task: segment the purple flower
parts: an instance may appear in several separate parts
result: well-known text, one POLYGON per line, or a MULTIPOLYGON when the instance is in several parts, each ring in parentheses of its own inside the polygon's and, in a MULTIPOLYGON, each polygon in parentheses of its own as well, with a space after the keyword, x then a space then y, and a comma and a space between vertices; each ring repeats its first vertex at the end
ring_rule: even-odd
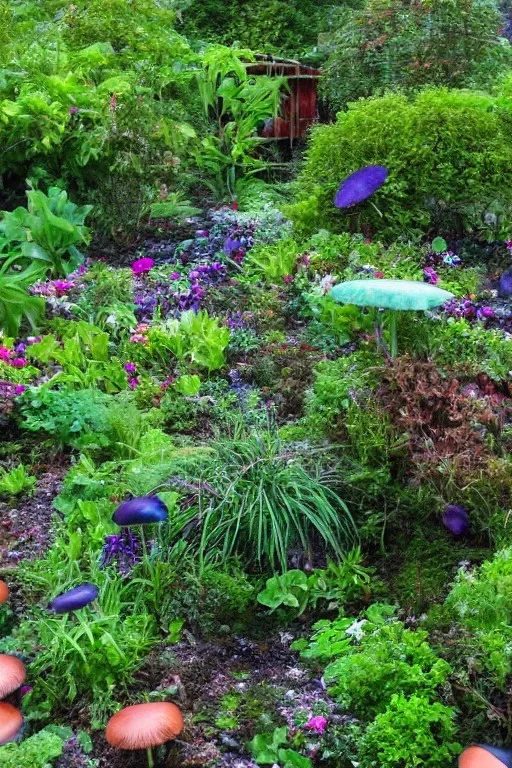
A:
POLYGON ((197 230, 195 233, 195 238, 202 238, 202 239, 210 237, 209 236, 209 232, 210 231, 202 229, 204 230, 197 230))
POLYGON ((69 280, 53 280, 52 284, 58 296, 66 293, 74 287, 74 283, 69 280))
POLYGON ((234 239, 228 236, 224 243, 223 250, 226 255, 229 256, 234 252, 238 251, 242 246, 241 240, 234 239))
POLYGON ((134 261, 131 266, 133 274, 137 276, 141 274, 147 273, 153 268, 155 261, 149 257, 145 257, 134 261))
POLYGON ((462 506, 454 504, 446 506, 443 512, 442 521, 444 526, 455 536, 461 536, 465 534, 469 531, 470 521, 468 514, 462 506))
POLYGON ((341 184, 335 196, 334 205, 339 208, 349 208, 363 201, 372 195, 375 191, 381 187, 388 177, 388 171, 385 167, 376 165, 371 165, 358 170, 346 178, 341 184))
POLYGON ((22 358, 15 358, 11 360, 10 359, 9 363, 12 367, 20 369, 25 367, 28 365, 28 361, 26 359, 22 358))
POLYGON ((288 274, 283 277, 283 282, 287 284, 288 284, 292 283, 294 279, 293 275, 288 274))
POLYGON ((320 715, 310 718, 304 727, 307 729, 319 734, 323 734, 327 727, 328 722, 326 718, 320 715))
POLYGON ((436 285, 439 281, 438 275, 435 270, 431 267, 426 267, 423 271, 424 279, 428 284, 436 285))
POLYGON ((451 251, 447 251, 443 256, 442 260, 444 264, 451 266, 458 266, 461 262, 461 258, 451 251))
POLYGON ((77 610, 84 607, 93 601, 98 596, 99 590, 97 586, 89 583, 85 583, 58 596, 49 604, 48 609, 56 613, 65 613, 77 610))
POLYGON ((120 572, 124 574, 129 573, 136 563, 140 549, 140 545, 138 540, 129 529, 125 529, 119 535, 106 535, 100 563, 100 567, 105 567, 116 561, 120 572))
POLYGON ((170 274, 170 279, 173 280, 178 280, 181 278, 181 274, 178 272, 174 272, 170 274))
POLYGON ((5 381, 0 381, 0 397, 8 399, 11 399, 22 394, 26 390, 26 386, 20 384, 16 385, 11 382, 5 381))
POLYGON ((127 362, 124 366, 125 373, 134 374, 136 373, 136 364, 132 362, 127 362))
POLYGON ((26 351, 26 346, 24 343, 20 343, 14 347, 14 351, 18 354, 20 355, 24 355, 26 351))
POLYGON ((488 306, 480 307, 477 311, 477 318, 480 319, 486 319, 495 317, 495 312, 492 308, 488 306))
POLYGON ((128 384, 131 390, 132 390, 136 389, 139 384, 140 383, 138 378, 134 377, 133 377, 128 380, 128 384))
POLYGON ((196 270, 192 270, 189 274, 188 276, 189 280, 194 281, 196 281, 200 276, 200 272, 196 270))
POLYGON ((78 107, 74 106, 70 106, 68 111, 71 116, 76 115, 79 111, 78 107))
POLYGON ((42 339, 41 335, 36 337, 27 337, 27 339, 26 340, 28 345, 39 343, 42 339))

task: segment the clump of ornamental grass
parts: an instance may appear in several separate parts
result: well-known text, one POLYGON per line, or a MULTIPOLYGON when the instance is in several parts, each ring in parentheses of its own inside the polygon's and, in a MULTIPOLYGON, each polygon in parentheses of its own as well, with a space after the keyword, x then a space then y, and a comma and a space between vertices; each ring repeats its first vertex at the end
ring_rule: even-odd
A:
POLYGON ((321 465, 314 455, 307 466, 300 453, 282 443, 275 433, 269 430, 261 433, 254 433, 230 440, 219 440, 215 446, 216 456, 209 468, 208 480, 215 493, 202 494, 200 500, 202 520, 200 543, 200 556, 203 561, 220 560, 225 561, 237 555, 248 566, 286 569, 291 549, 310 554, 313 549, 327 551, 334 557, 340 557, 353 545, 356 538, 355 524, 345 503, 324 481, 321 465))

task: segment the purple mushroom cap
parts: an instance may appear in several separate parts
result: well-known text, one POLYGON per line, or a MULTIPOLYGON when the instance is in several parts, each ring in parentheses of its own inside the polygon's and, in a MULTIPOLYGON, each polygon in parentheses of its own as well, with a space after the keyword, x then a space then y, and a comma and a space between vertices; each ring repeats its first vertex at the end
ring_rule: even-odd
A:
POLYGON ((346 208, 351 207, 363 201, 369 197, 378 189, 379 189, 388 177, 388 171, 386 167, 375 165, 361 168, 346 178, 341 184, 336 194, 334 201, 335 206, 339 208, 346 208))
POLYGON ((168 518, 168 511, 164 502, 157 496, 143 496, 122 502, 115 511, 112 518, 113 521, 120 526, 141 525, 161 522, 168 518))
POLYGON ((49 604, 48 609, 56 613, 65 613, 77 610, 84 607, 93 601, 98 595, 99 591, 98 587, 90 583, 83 583, 77 587, 58 596, 49 604))
POLYGON ((443 525, 455 536, 461 536, 465 534, 469 531, 470 523, 469 515, 463 507, 455 504, 452 504, 445 507, 442 518, 443 525))
POLYGON ((501 276, 499 282, 499 294, 503 297, 508 297, 512 295, 512 268, 505 271, 501 276))

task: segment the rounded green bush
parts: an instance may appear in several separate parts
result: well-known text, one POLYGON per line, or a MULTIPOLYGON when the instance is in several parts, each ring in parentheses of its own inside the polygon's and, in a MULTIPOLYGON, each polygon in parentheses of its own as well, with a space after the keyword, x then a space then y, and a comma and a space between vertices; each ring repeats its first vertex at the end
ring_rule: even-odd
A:
POLYGON ((430 231, 449 234, 475 229, 489 210, 509 211, 512 200, 512 99, 463 90, 428 89, 409 100, 405 95, 393 94, 349 104, 347 111, 339 113, 335 124, 315 127, 312 132, 304 166, 298 180, 298 202, 287 211, 300 231, 304 230, 304 199, 309 198, 307 228, 311 231, 319 228, 367 230, 389 240, 401 235, 420 235, 430 231), (389 171, 389 179, 371 199, 350 209, 338 210, 332 204, 336 190, 343 179, 358 168, 373 164, 385 165, 389 171), (316 206, 317 216, 309 214, 316 206))

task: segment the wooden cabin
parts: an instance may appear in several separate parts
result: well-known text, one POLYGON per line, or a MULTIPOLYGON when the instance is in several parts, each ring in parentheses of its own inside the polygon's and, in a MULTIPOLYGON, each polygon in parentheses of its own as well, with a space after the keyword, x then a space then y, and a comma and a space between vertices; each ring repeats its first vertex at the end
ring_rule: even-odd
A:
POLYGON ((294 60, 274 57, 269 55, 257 54, 256 61, 246 64, 248 74, 273 76, 286 78, 289 84, 289 93, 283 93, 283 101, 281 116, 267 121, 261 133, 264 138, 273 139, 286 139, 291 142, 304 136, 311 125, 318 121, 318 108, 317 87, 320 70, 304 65, 294 60))

